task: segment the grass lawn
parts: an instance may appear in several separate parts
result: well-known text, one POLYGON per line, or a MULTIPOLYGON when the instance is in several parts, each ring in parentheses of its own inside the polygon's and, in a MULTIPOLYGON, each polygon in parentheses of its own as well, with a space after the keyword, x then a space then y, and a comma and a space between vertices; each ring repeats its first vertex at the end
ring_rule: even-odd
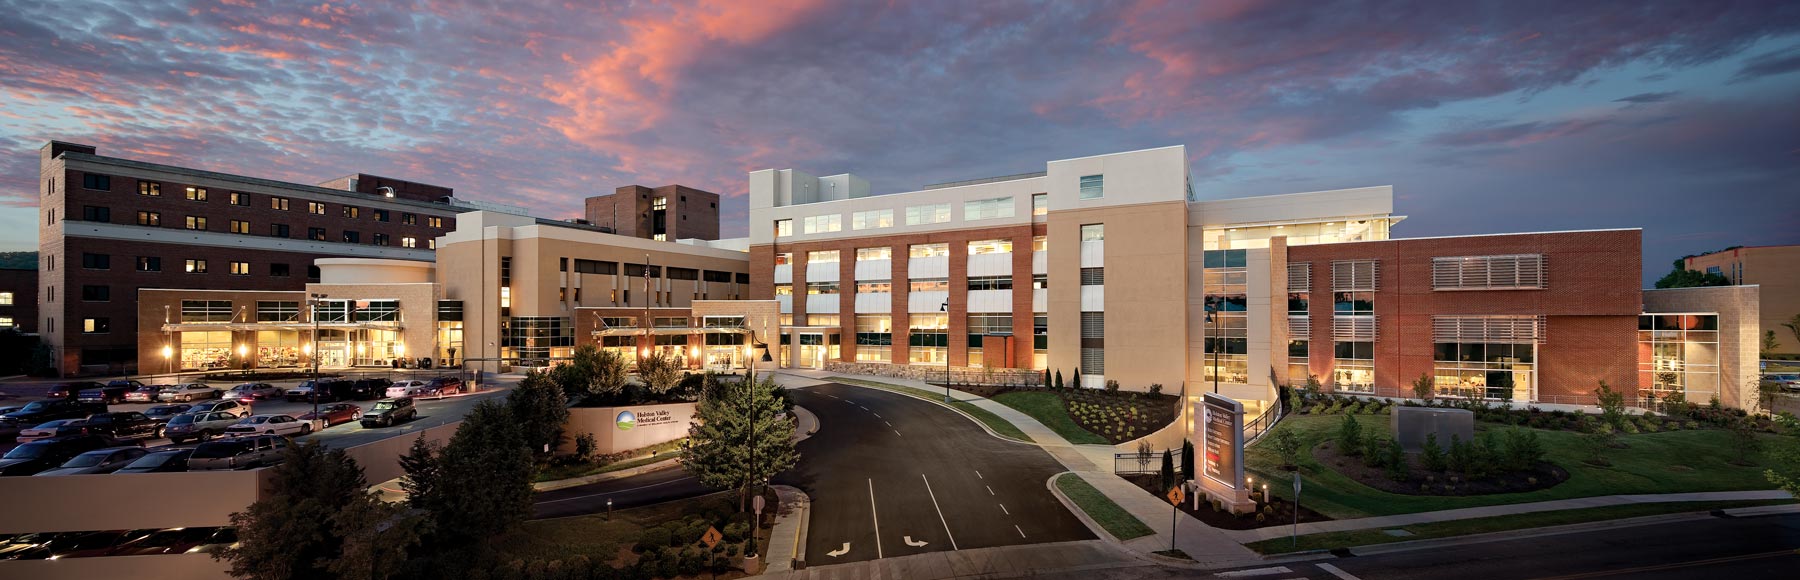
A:
MULTIPOLYGON (((1547 452, 1547 459, 1570 472, 1570 478, 1558 486, 1530 492, 1479 496, 1416 496, 1388 493, 1362 485, 1315 461, 1309 452, 1300 463, 1303 482, 1301 505, 1338 519, 1608 495, 1773 489, 1761 474, 1765 468, 1777 465, 1775 458, 1751 456, 1756 465, 1747 468, 1729 463, 1737 456, 1730 432, 1713 429, 1623 435, 1618 439, 1630 448, 1610 450, 1611 467, 1596 467, 1582 463, 1578 432, 1538 430, 1547 452)), ((1278 469, 1280 462, 1270 445, 1260 443, 1246 450, 1247 468, 1257 479, 1272 483, 1271 490, 1279 497, 1291 499, 1290 474, 1278 469)), ((1285 418, 1278 428, 1295 429, 1309 448, 1333 436, 1342 416, 1308 416, 1285 418)), ((1359 421, 1385 430, 1388 418, 1363 416, 1359 421)), ((1504 428, 1493 424, 1477 423, 1477 431, 1504 428)), ((1774 435, 1761 436, 1772 442, 1774 435)))
POLYGON ((633 450, 630 458, 598 466, 589 464, 550 465, 540 469, 533 479, 533 483, 559 480, 611 472, 638 467, 665 460, 679 457, 681 453, 681 445, 687 438, 679 439, 633 450))
POLYGON ((503 555, 502 561, 509 559, 552 561, 569 559, 577 555, 583 555, 594 561, 611 561, 621 548, 634 544, 644 528, 682 519, 685 514, 702 512, 710 508, 717 511, 736 512, 735 496, 727 491, 703 496, 615 512, 610 519, 604 514, 527 521, 516 531, 494 539, 493 547, 503 555))
POLYGON ((1025 413, 1051 429, 1068 441, 1077 444, 1110 444, 1109 440, 1086 430, 1077 425, 1069 414, 1063 400, 1052 392, 1015 391, 996 395, 992 400, 1025 413))
POLYGON ((1754 500, 1750 501, 1679 502, 1637 504, 1545 512, 1410 525, 1399 528, 1411 532, 1412 536, 1396 537, 1383 532, 1386 528, 1301 535, 1296 546, 1291 538, 1278 538, 1251 543, 1246 546, 1262 554, 1277 554, 1308 550, 1331 549, 1504 531, 1657 515, 1791 503, 1795 500, 1754 500))
POLYGON ((1092 519, 1100 525, 1110 534, 1122 541, 1153 534, 1153 530, 1125 510, 1077 475, 1069 473, 1058 476, 1055 483, 1058 489, 1092 519))
MULTIPOLYGON (((952 406, 974 417, 1002 436, 1025 442, 1032 442, 1031 438, 1024 434, 1018 427, 996 415, 971 403, 960 401, 953 401, 952 406)), ((828 381, 880 389, 906 394, 933 401, 943 401, 943 394, 905 386, 838 376, 833 376, 824 379, 828 381)))

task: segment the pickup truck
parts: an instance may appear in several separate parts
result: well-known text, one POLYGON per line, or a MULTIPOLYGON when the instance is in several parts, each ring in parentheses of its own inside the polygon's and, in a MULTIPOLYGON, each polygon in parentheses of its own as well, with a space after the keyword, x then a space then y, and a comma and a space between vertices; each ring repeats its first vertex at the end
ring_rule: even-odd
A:
POLYGON ((280 463, 289 444, 287 439, 279 436, 263 435, 207 442, 198 446, 188 460, 189 471, 252 469, 280 463))

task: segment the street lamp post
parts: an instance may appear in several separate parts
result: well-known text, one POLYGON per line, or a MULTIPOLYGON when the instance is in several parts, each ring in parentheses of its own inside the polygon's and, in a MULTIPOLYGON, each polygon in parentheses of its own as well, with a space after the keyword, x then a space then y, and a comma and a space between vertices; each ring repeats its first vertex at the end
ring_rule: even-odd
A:
POLYGON ((746 391, 746 397, 745 401, 749 408, 750 422, 746 434, 746 441, 749 454, 750 474, 751 480, 746 482, 748 485, 763 477, 755 460, 756 405, 754 399, 755 382, 754 375, 754 367, 757 357, 757 353, 760 349, 763 358, 768 358, 768 345, 756 339, 755 329, 749 329, 747 334, 750 344, 745 346, 745 351, 748 367, 747 379, 745 383, 746 391))
POLYGON ((317 423, 319 415, 319 360, 321 353, 318 346, 319 340, 319 325, 318 308, 329 295, 321 293, 309 293, 308 302, 313 325, 312 337, 312 386, 311 397, 313 405, 313 410, 311 423, 317 423))
POLYGON ((1219 352, 1224 345, 1220 343, 1219 336, 1219 328, 1222 321, 1215 319, 1216 308, 1210 304, 1206 306, 1206 322, 1212 325, 1214 330, 1213 332, 1214 336, 1210 347, 1213 352, 1213 368, 1211 369, 1213 376, 1214 395, 1219 393, 1219 377, 1221 373, 1219 366, 1219 352))
MULTIPOLYGON (((944 401, 946 404, 951 403, 950 386, 950 361, 948 355, 947 336, 946 334, 945 358, 944 401)), ((948 331, 948 310, 949 302, 947 299, 940 307, 940 312, 946 313, 946 331, 948 331)))

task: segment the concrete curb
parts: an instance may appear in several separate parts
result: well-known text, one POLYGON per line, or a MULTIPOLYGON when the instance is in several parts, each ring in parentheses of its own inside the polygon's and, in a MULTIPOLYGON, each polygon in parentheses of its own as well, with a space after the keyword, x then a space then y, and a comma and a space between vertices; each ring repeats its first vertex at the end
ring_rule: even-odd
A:
POLYGON ((1544 537, 1639 526, 1690 521, 1699 521, 1714 517, 1708 512, 1681 513, 1589 522, 1556 526, 1504 531, 1442 538, 1410 541, 1349 548, 1352 555, 1363 556, 1487 543, 1519 539, 1544 537))
POLYGON ((1198 569, 1197 563, 1191 560, 1183 560, 1146 553, 1132 549, 1091 518, 1088 514, 1063 493, 1055 483, 1063 476, 1081 477, 1075 471, 1065 471, 1051 475, 1045 482, 1046 487, 1051 493, 1067 510, 1073 514, 1101 540, 1141 561, 1154 564, 1183 566, 1198 569))
POLYGON ((678 467, 678 459, 672 458, 637 467, 591 475, 552 481, 533 483, 534 492, 544 492, 617 479, 678 467))
POLYGON ((810 524, 810 497, 801 489, 783 485, 773 485, 781 504, 769 539, 768 552, 769 558, 763 573, 792 571, 795 562, 804 562, 806 557, 806 545, 810 524), (777 557, 789 537, 794 544, 787 548, 787 558, 777 557))
POLYGON ((793 405, 793 411, 796 417, 796 431, 793 439, 795 443, 806 440, 820 430, 820 422, 815 414, 799 405, 793 405))
MULTIPOLYGON (((801 377, 817 381, 821 384, 836 384, 896 394, 935 404, 963 416, 976 424, 991 436, 1004 441, 1015 443, 1044 447, 1041 443, 1017 439, 997 433, 983 421, 964 411, 937 399, 923 397, 909 392, 892 389, 849 383, 841 383, 801 377)), ((898 384, 894 387, 903 387, 898 384)))

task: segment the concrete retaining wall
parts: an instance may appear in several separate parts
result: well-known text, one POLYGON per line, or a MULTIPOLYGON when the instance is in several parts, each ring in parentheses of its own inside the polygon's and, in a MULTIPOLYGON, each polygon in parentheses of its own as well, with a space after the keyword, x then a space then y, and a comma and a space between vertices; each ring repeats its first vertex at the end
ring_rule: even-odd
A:
POLYGON ((685 437, 697 407, 697 403, 675 403, 671 404, 621 406, 615 407, 581 407, 571 408, 564 441, 559 450, 573 453, 575 439, 583 433, 593 433, 597 444, 597 453, 607 454, 636 449, 685 437))
POLYGON ((34 580, 82 580, 105 579, 160 580, 229 579, 229 562, 214 561, 208 553, 66 559, 53 561, 46 560, 0 561, 0 578, 30 578, 34 580))

